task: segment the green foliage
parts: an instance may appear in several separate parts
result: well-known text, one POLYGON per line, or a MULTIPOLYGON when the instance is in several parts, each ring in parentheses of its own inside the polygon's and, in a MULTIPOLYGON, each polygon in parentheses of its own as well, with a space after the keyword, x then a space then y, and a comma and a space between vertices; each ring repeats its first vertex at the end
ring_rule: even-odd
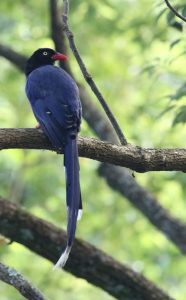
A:
POLYGON ((174 117, 173 125, 175 125, 179 123, 185 123, 186 121, 186 105, 183 106, 182 105, 178 112, 175 118, 174 117))
MULTIPOLYGON (((91 1, 71 0, 70 22, 79 49, 90 71, 106 98, 128 139, 132 143, 146 147, 185 147, 185 128, 182 124, 172 127, 172 123, 183 123, 186 119, 186 111, 185 94, 186 90, 185 73, 186 59, 185 55, 186 47, 184 25, 171 14, 162 2, 119 0, 91 1)), ((103 179, 98 178, 97 171, 98 163, 87 159, 81 159, 81 182, 85 213, 78 225, 77 236, 90 242, 110 254, 123 263, 127 263, 135 270, 142 273, 161 287, 169 292, 171 296, 181 300, 185 300, 186 288, 185 272, 186 261, 183 255, 136 210, 118 194, 109 189, 103 179)), ((46 151, 1 150, 0 161, 0 195, 19 203, 31 212, 64 228, 66 223, 65 198, 65 187, 62 157, 46 151)), ((83 281, 61 271, 54 273, 50 263, 32 253, 20 245, 14 243, 10 245, 1 245, 0 250, 1 260, 21 272, 50 298, 56 300, 66 298, 70 300, 99 299, 113 299, 107 294, 83 281)), ((0 2, 0 22, 1 42, 11 46, 16 50, 28 55, 38 47, 54 46, 50 38, 48 1, 34 1, 8 0, 0 2)), ((36 124, 24 92, 24 76, 4 59, 0 58, 1 69, 0 78, 1 83, 0 96, 1 106, 0 127, 32 127, 36 124)), ((185 173, 159 173, 136 174, 137 180, 158 198, 161 203, 173 214, 182 220, 186 220, 185 197, 185 173)), ((0 282, 0 292, 4 300, 9 299, 19 300, 20 296, 12 289, 0 282)), ((85 84, 74 58, 70 54, 70 62, 77 79, 85 84)), ((87 125, 83 122, 82 135, 93 135, 87 125)))

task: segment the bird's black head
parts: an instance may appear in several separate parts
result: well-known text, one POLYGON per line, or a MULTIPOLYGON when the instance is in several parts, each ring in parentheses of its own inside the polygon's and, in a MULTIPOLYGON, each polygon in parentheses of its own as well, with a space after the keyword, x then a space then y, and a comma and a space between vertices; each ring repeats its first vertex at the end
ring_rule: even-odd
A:
POLYGON ((41 48, 37 50, 36 50, 28 60, 26 65, 25 72, 26 76, 27 76, 35 69, 42 66, 47 65, 53 65, 56 60, 67 60, 67 56, 64 55, 53 50, 54 49, 46 48, 41 48))

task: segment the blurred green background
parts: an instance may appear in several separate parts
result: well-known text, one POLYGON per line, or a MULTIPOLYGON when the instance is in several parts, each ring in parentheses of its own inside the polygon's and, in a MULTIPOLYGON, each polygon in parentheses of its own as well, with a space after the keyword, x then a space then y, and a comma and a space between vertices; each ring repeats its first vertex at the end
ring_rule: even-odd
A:
MULTIPOLYGON (((100 88, 130 142, 143 147, 185 147, 186 94, 186 33, 185 26, 173 17, 166 8, 164 1, 138 0, 86 0, 70 0, 70 22, 80 52, 90 72, 100 88)), ((122 197, 111 190, 97 174, 98 162, 80 158, 81 172, 81 181, 84 209, 83 219, 78 224, 77 236, 91 243, 147 277, 177 299, 185 300, 186 290, 186 258, 134 208, 122 197)), ((65 187, 62 157, 46 151, 22 150, 5 150, 0 152, 0 195, 23 206, 30 212, 56 224, 62 228, 66 227, 65 187)), ((2 262, 15 268, 37 286, 50 299, 89 300, 100 299, 114 299, 103 291, 92 286, 85 281, 74 277, 63 271, 52 272, 52 264, 16 243, 8 245, 0 243, 0 258, 2 262)), ((39 47, 54 47, 50 35, 49 1, 19 0, 0 1, 0 28, 1 42, 12 47, 17 51, 28 56, 39 47)), ((1 71, 0 76, 0 127, 34 127, 36 123, 24 92, 25 77, 5 59, 0 58, 1 71)), ((153 172, 146 174, 135 174, 138 181, 159 199, 160 203, 181 220, 186 220, 186 205, 185 201, 186 185, 186 176, 180 172, 153 172)), ((0 292, 3 300, 12 299, 17 300, 22 298, 14 289, 0 282, 0 292)), ((85 83, 73 56, 70 54, 70 63, 79 82, 85 83)), ((85 136, 94 135, 83 121, 81 134, 85 136)), ((185 13, 184 1, 173 1, 180 6, 181 13, 185 13)))

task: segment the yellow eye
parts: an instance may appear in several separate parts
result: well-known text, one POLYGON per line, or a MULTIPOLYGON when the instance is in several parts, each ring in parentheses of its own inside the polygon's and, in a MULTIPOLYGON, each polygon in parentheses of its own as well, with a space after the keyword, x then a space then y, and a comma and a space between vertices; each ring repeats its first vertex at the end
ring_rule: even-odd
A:
POLYGON ((43 52, 43 55, 47 55, 48 54, 45 50, 45 52, 43 52))

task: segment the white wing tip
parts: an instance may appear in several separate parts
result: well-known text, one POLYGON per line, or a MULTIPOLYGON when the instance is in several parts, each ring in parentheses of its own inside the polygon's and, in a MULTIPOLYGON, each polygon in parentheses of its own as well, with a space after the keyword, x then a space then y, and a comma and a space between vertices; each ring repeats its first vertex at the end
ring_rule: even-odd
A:
POLYGON ((57 262, 53 268, 53 270, 56 270, 58 268, 62 268, 64 267, 69 256, 69 255, 71 248, 72 247, 67 246, 65 250, 62 254, 57 262))
POLYGON ((78 210, 77 220, 78 222, 81 218, 83 213, 83 210, 81 209, 78 210))

